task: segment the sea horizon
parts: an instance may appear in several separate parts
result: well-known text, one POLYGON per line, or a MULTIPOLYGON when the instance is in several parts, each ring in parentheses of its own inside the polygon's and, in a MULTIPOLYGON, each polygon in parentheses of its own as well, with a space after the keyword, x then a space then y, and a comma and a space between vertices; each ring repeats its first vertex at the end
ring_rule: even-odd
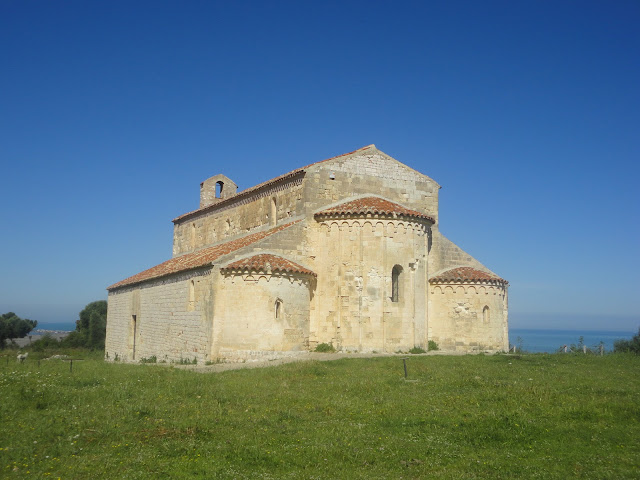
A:
POLYGON ((627 340, 632 338, 637 332, 619 330, 569 329, 515 328, 509 328, 509 342, 510 346, 515 346, 522 351, 534 353, 552 353, 557 352, 562 349, 565 344, 568 348, 572 345, 578 345, 582 336, 584 346, 593 350, 598 348, 601 342, 603 345, 606 353, 613 351, 614 343, 617 340, 623 339, 627 340))
MULTIPOLYGON (((604 329, 536 328, 519 328, 511 327, 509 331, 509 346, 517 346, 518 350, 534 353, 554 353, 561 349, 563 345, 571 346, 579 343, 581 337, 583 337, 583 343, 589 348, 594 349, 602 342, 607 353, 612 351, 615 340, 624 339, 631 339, 638 331, 604 329)), ((69 332, 75 330, 75 322, 49 322, 40 324, 32 333, 36 334, 40 331, 56 331, 69 332)))

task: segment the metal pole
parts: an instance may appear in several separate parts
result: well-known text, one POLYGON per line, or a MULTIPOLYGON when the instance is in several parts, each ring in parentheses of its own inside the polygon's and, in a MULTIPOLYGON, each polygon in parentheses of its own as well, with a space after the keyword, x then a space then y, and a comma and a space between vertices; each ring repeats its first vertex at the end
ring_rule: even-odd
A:
POLYGON ((406 358, 403 358, 404 374, 405 380, 407 377, 407 373, 406 358))

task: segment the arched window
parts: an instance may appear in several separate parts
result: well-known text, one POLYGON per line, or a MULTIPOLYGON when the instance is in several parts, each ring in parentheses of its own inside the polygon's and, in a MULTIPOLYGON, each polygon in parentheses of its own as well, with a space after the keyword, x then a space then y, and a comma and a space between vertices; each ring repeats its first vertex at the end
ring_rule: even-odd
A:
POLYGON ((277 222, 277 205, 276 198, 272 197, 271 201, 270 218, 270 225, 275 226, 277 222))
POLYGON ((216 198, 222 198, 223 190, 224 186, 224 182, 220 181, 216 182, 216 198))
POLYGON ((281 299, 277 299, 275 302, 275 319, 278 320, 282 318, 283 312, 283 303, 281 299))
POLYGON ((398 302, 400 297, 400 286, 401 284, 400 279, 402 272, 402 267, 398 265, 395 265, 392 270, 392 293, 391 298, 392 302, 398 302))
POLYGON ((483 311, 483 322, 484 324, 488 324, 490 320, 490 310, 488 306, 484 306, 483 311))

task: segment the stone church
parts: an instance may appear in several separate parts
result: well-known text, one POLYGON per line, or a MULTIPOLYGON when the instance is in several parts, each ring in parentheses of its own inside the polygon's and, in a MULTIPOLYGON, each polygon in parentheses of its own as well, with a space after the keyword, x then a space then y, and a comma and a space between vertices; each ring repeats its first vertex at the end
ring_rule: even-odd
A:
POLYGON ((109 360, 136 361, 154 356, 160 361, 241 361, 277 358, 315 349, 318 344, 327 343, 344 352, 402 352, 417 346, 426 350, 432 340, 444 351, 499 351, 508 349, 507 283, 445 237, 438 229, 438 183, 372 146, 305 166, 238 193, 235 182, 220 173, 200 184, 200 207, 174 219, 173 258, 108 287, 108 312, 105 355, 109 360))

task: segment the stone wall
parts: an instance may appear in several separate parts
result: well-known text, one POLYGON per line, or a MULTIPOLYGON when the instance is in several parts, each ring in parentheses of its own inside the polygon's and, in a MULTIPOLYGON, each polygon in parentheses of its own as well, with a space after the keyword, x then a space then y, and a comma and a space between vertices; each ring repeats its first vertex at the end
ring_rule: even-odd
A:
POLYGON ((442 271, 447 270, 459 266, 469 266, 482 271, 493 273, 486 267, 447 238, 439 231, 437 227, 433 227, 431 255, 429 259, 430 265, 430 271, 433 276, 442 271))
POLYGON ((252 272, 243 274, 220 274, 217 279, 214 321, 214 339, 212 356, 229 361, 239 361, 274 357, 274 353, 292 352, 307 350, 309 343, 309 305, 314 283, 313 278, 306 275, 252 272))
POLYGON ((303 211, 302 200, 302 175, 261 189, 250 195, 244 197, 241 193, 223 202, 211 209, 207 209, 176 221, 174 225, 173 255, 176 256, 254 232, 278 224, 289 222, 303 211))
POLYGON ((353 219, 323 220, 313 229, 316 255, 313 268, 319 272, 316 296, 312 303, 310 340, 313 347, 319 343, 331 343, 341 351, 376 351, 385 352, 405 351, 415 346, 426 347, 426 319, 427 235, 428 227, 426 223, 385 219, 353 219), (400 268, 398 302, 392 301, 392 271, 397 264, 400 268))
POLYGON ((508 351, 507 300, 507 288, 500 285, 466 284, 439 284, 430 286, 429 318, 430 332, 430 338, 438 344, 440 349, 447 351, 508 351))
POLYGON ((305 180, 305 205, 308 214, 328 205, 354 197, 376 195, 424 213, 434 218, 437 223, 438 211, 438 195, 440 186, 432 179, 406 166, 377 150, 370 153, 360 153, 317 164, 308 168, 305 180))
POLYGON ((211 285, 210 269, 188 272, 126 288, 117 289, 109 292, 105 355, 111 360, 118 359, 124 361, 137 361, 154 356, 160 361, 176 362, 195 359, 201 364, 209 360, 210 342, 210 322, 213 312, 213 295, 211 285))

